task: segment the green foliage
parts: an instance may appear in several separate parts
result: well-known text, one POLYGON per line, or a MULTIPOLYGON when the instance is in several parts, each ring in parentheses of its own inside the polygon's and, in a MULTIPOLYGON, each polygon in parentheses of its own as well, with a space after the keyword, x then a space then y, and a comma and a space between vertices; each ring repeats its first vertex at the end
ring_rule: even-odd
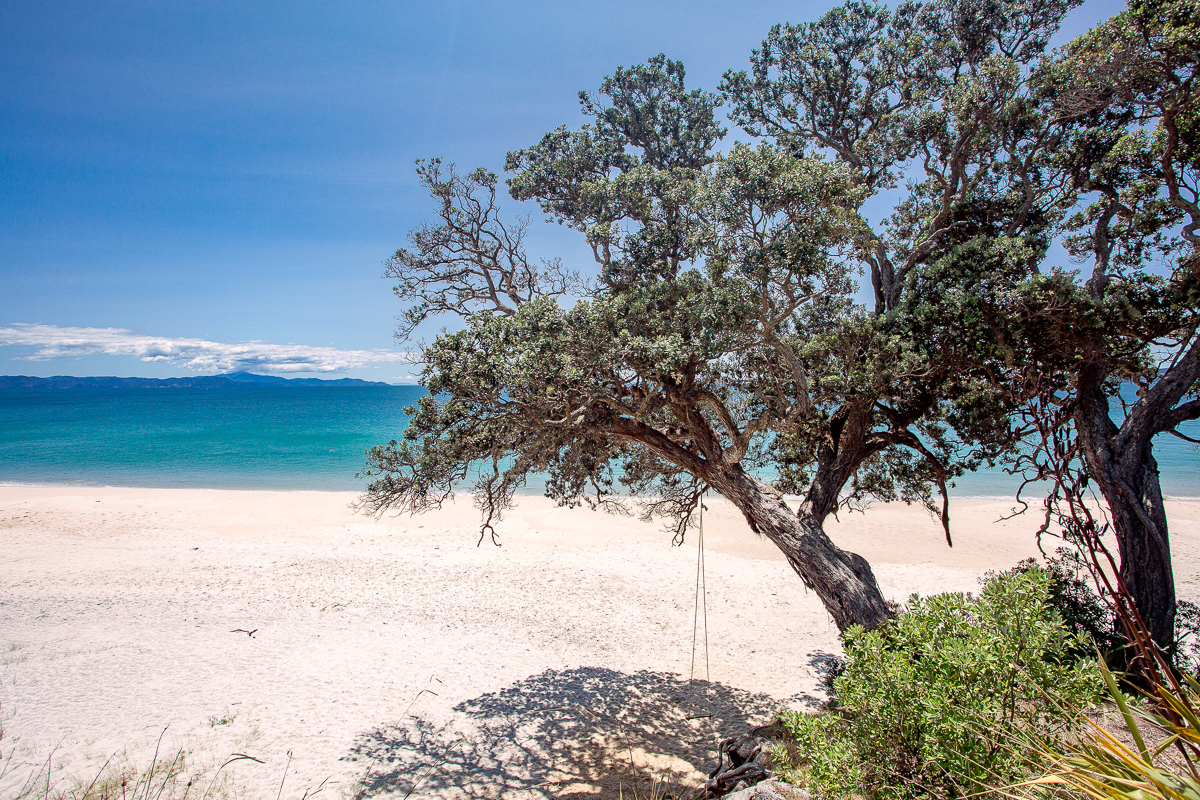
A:
MULTIPOLYGON (((768 517, 774 490, 801 495, 800 518, 817 526, 840 506, 869 497, 920 503, 941 516, 949 539, 948 493, 957 476, 1021 453, 1013 414, 1051 398, 1061 412, 1089 385, 1088 408, 1104 409, 1118 381, 1131 378, 1155 395, 1127 437, 1098 451, 1149 454, 1148 439, 1200 414, 1200 360, 1195 299, 1200 296, 1196 7, 1192 0, 1141 0, 1058 53, 1047 49, 1062 20, 1082 0, 932 0, 895 6, 848 0, 813 22, 774 26, 744 71, 727 71, 716 93, 688 87, 683 65, 662 55, 617 70, 580 98, 581 124, 560 126, 505 159, 509 194, 579 234, 591 249, 598 275, 588 282, 556 261, 534 265, 524 250, 528 220, 500 221, 497 175, 484 169, 461 175, 433 160, 417 167, 438 211, 387 264, 398 295, 408 303, 398 334, 404 340, 435 314, 457 314, 466 328, 422 347, 423 383, 436 396, 419 407, 403 440, 370 450, 362 509, 418 511, 440 503, 470 475, 487 531, 531 472, 548 473, 547 493, 561 503, 624 507, 623 495, 641 496, 646 516, 664 516, 681 536, 705 491, 721 492, 767 536, 792 516, 768 517), (1045 262, 1056 239, 1076 258, 1096 257, 1090 280, 1045 262), (755 142, 721 146, 720 109, 755 142), (857 302, 857 276, 872 287, 873 304, 857 302), (768 472, 779 477, 770 488, 751 476, 768 472), (1154 274, 1155 261, 1169 262, 1169 275, 1154 274)), ((882 617, 882 599, 865 569, 855 569, 873 612, 859 616, 870 625, 882 617)), ((825 586, 808 557, 788 559, 813 586, 825 586)), ((846 605, 824 596, 836 619, 846 605)))
POLYGON ((1078 0, 1003 0, 985 5, 938 0, 891 11, 876 3, 848 2, 811 24, 777 27, 751 59, 752 74, 729 72, 717 94, 686 86, 684 66, 661 55, 616 71, 579 99, 584 125, 559 127, 505 159, 510 194, 585 237, 600 271, 590 286, 556 264, 532 265, 523 249, 524 225, 499 221, 496 175, 481 169, 461 176, 431 160, 417 168, 438 209, 439 223, 421 226, 388 264, 398 293, 411 303, 399 329, 403 339, 432 314, 458 314, 468 330, 443 335, 423 350, 424 382, 440 399, 421 405, 403 442, 370 451, 364 507, 421 509, 446 497, 456 482, 486 466, 477 487, 489 525, 531 470, 549 472, 548 491, 562 503, 615 502, 610 490, 653 497, 647 508, 684 528, 702 489, 731 490, 746 472, 768 465, 780 477, 776 489, 805 493, 808 512, 820 519, 865 494, 928 505, 959 476, 1010 447, 1012 343, 997 344, 1003 306, 993 297, 1032 275, 1047 246, 1046 230, 1056 213, 1034 174, 1050 159, 1049 119, 1034 100, 1029 78, 1061 18, 1078 0), (911 190, 882 226, 868 222, 863 205, 903 177, 912 178, 911 190), (726 132, 715 114, 722 105, 756 142, 717 149, 726 132), (873 310, 855 302, 857 274, 866 274, 877 293, 873 310))
POLYGON ((913 599, 890 623, 870 631, 854 628, 845 635, 846 667, 835 681, 837 708, 821 716, 787 713, 784 721, 797 739, 792 748, 778 751, 784 777, 826 797, 864 796, 873 798, 958 797, 1017 780, 1026 773, 1029 754, 1019 744, 1023 730, 1054 737, 1056 728, 1069 720, 1067 708, 1090 704, 1104 688, 1093 660, 1073 657, 1086 641, 1067 630, 1059 613, 1050 605, 1051 579, 1039 569, 991 577, 978 597, 953 593, 913 599))
POLYGON ((1052 115, 1057 143, 1043 175, 1060 185, 1056 233, 1084 274, 1050 269, 1026 282, 1027 299, 1013 305, 1043 390, 1026 418, 1041 440, 1025 474, 1051 483, 1046 513, 1070 528, 1087 494, 1101 495, 1108 506, 1106 517, 1121 547, 1121 579, 1164 650, 1172 647, 1176 606, 1168 547, 1168 523, 1152 451, 1155 438, 1200 415, 1200 290, 1200 183, 1200 8, 1194 0, 1130 0, 1127 8, 1078 37, 1036 69, 1033 79, 1039 101, 1052 115), (1137 385, 1136 400, 1120 394, 1125 381, 1137 385))
POLYGON ((1044 571, 1049 581, 1048 603, 1060 616, 1066 629, 1080 637, 1079 645, 1071 650, 1071 655, 1081 659, 1094 657, 1097 651, 1107 656, 1113 654, 1126 643, 1118 631, 1114 615, 1108 604, 1097 592, 1085 559, 1077 550, 1060 547, 1053 556, 1047 558, 1044 568, 1031 558, 1023 560, 1012 569, 999 573, 1000 576, 1014 576, 1033 570, 1044 571))

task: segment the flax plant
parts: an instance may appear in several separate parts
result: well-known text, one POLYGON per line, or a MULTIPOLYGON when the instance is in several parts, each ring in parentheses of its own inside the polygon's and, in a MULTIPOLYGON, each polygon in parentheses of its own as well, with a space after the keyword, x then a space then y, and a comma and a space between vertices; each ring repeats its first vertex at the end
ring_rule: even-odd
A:
POLYGON ((1107 800, 1200 800, 1200 683, 1160 647, 1122 579, 1115 561, 1103 544, 1104 527, 1099 527, 1086 506, 1077 504, 1063 517, 1066 527, 1089 554, 1094 579, 1106 597, 1126 641, 1123 658, 1128 667, 1121 679, 1141 700, 1133 705, 1102 656, 1098 661, 1107 690, 1129 734, 1127 739, 1100 721, 1080 714, 1084 728, 1069 748, 1044 739, 1036 743, 1045 764, 1043 776, 1020 785, 1025 797, 1047 791, 1107 800))
MULTIPOLYGON (((1150 673, 1148 689, 1144 690, 1146 703, 1141 707, 1132 706, 1112 673, 1101 659, 1100 666, 1111 696, 1129 733, 1129 742, 1096 720, 1086 717, 1086 728, 1073 747, 1065 749, 1044 747, 1041 752, 1047 763, 1047 774, 1024 785, 1030 788, 1055 788, 1101 800, 1200 800, 1200 773, 1197 768, 1200 757, 1200 684, 1190 675, 1173 673, 1159 651, 1153 651, 1156 663, 1162 670, 1150 673)), ((1149 639, 1143 627, 1141 635, 1149 639)))

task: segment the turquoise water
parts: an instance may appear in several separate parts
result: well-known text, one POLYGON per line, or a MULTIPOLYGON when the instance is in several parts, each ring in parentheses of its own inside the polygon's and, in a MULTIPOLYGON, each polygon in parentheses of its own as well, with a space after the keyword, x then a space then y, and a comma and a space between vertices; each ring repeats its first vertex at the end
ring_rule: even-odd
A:
POLYGON ((354 476, 365 464, 365 449, 401 436, 407 419, 402 410, 425 392, 420 386, 339 388, 321 387, 203 389, 89 389, 0 391, 0 482, 160 487, 333 490, 359 490, 365 483, 354 476))
MULTIPOLYGON (((354 477, 365 463, 364 450, 400 436, 407 421, 402 409, 425 393, 420 386, 389 387, 307 387, 215 389, 136 389, 0 390, 0 482, 158 487, 361 491, 366 481, 354 477)), ((1159 436, 1155 446, 1165 495, 1200 499, 1200 454, 1196 446, 1170 436, 1159 436)), ((951 493, 957 497, 1011 498, 1018 482, 1001 471, 986 471, 960 478, 951 493)), ((1200 421, 1183 427, 1189 435, 1200 439, 1200 421)), ((541 494, 542 481, 532 480, 526 490, 541 494)))

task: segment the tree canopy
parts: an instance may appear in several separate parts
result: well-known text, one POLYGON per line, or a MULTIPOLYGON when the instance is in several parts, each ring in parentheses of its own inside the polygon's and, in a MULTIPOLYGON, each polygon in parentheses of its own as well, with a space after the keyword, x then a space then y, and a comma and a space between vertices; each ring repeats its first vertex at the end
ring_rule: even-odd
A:
POLYGON ((1195 337, 1200 320, 1200 209, 1198 192, 1200 175, 1200 13, 1195 4, 1176 0, 1133 0, 1127 9, 1072 42, 1037 74, 1044 101, 1062 137, 1049 168, 1067 190, 1056 229, 1073 259, 1091 268, 1086 278, 1071 269, 1050 268, 1027 283, 1024 299, 1014 307, 1038 368, 1041 389, 1023 417, 1039 435, 1023 462, 1029 477, 1054 479, 1045 507, 1075 535, 1093 540, 1111 526, 1120 552, 1120 579, 1160 644, 1170 647, 1174 635, 1175 597, 1167 519, 1153 448, 1156 435, 1175 434, 1180 423, 1200 417, 1200 344, 1195 337), (1094 485, 1108 509, 1107 522, 1096 519, 1084 500, 1094 485))
POLYGON ((886 610, 867 562, 834 546, 820 526, 839 506, 869 497, 921 502, 940 516, 950 539, 947 490, 954 477, 1011 451, 1015 434, 1011 413, 1042 391, 1038 370, 1061 369, 1065 361, 1030 335, 1034 311, 1041 264, 1084 189, 1063 159, 1081 135, 1061 113, 1058 75, 1072 57, 1047 54, 1048 41, 1075 0, 935 0, 889 8, 851 0, 812 23, 776 26, 751 57, 750 70, 727 72, 717 94, 686 87, 684 66, 661 55, 613 73, 595 94, 579 94, 585 125, 557 128, 505 160, 510 195, 536 202, 547 218, 579 232, 594 254, 599 277, 588 282, 558 262, 531 265, 523 245, 528 219, 504 223, 497 205, 499 177, 483 169, 464 175, 436 160, 418 163, 418 174, 436 202, 438 220, 420 226, 387 264, 398 296, 410 305, 398 334, 405 339, 431 313, 456 313, 465 324, 422 348, 424 396, 401 439, 370 451, 364 508, 421 510, 439 504, 470 479, 488 531, 532 471, 547 474, 547 494, 567 505, 586 501, 619 511, 639 496, 642 514, 664 517, 681 537, 704 491, 712 489, 735 503, 754 529, 773 540, 841 626, 881 622, 886 610), (725 145, 720 109, 755 142, 725 145), (883 222, 873 222, 864 206, 899 196, 883 222), (865 306, 855 300, 859 275, 870 282, 874 301, 865 306), (799 508, 788 508, 783 493, 799 494, 799 508))

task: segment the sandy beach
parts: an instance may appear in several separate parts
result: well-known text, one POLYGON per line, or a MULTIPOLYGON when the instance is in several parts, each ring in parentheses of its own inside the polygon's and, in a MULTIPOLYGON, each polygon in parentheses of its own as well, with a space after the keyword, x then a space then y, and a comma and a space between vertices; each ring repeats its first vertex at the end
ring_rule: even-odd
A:
MULTIPOLYGON (((839 650, 836 627, 770 544, 757 538, 724 500, 710 500, 705 520, 706 639, 692 655, 698 556, 695 533, 679 548, 654 524, 527 497, 497 528, 503 546, 478 545, 478 514, 468 501, 419 517, 366 518, 353 513, 349 493, 0 487, 0 763, 0 797, 11 797, 31 770, 50 764, 53 783, 94 774, 109 758, 141 766, 184 749, 189 765, 214 770, 236 753, 251 756, 229 764, 222 774, 252 797, 403 797, 416 784, 415 797, 608 797, 634 776, 667 770, 697 782, 712 765, 716 740, 768 719, 778 707, 816 702, 823 665, 839 650)), ((1010 503, 967 501, 952 504, 955 547, 947 548, 939 524, 919 508, 885 504, 829 523, 835 541, 871 560, 885 596, 902 602, 909 594, 975 590, 981 574, 1036 554, 1037 512, 996 523, 1010 503)), ((1179 596, 1200 598, 1200 503, 1169 504, 1179 596)))

